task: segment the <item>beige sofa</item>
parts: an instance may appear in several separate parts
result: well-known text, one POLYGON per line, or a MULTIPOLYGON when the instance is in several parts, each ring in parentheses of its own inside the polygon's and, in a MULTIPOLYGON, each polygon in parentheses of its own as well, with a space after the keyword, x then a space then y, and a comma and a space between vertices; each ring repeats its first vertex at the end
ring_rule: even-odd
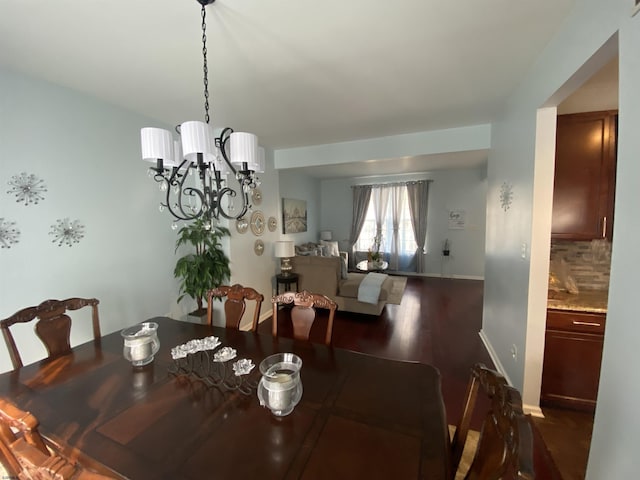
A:
POLYGON ((334 300, 338 305, 338 310, 373 315, 380 315, 384 307, 393 283, 389 277, 384 282, 381 289, 378 304, 365 303, 358 301, 358 289, 366 274, 362 273, 349 273, 343 278, 345 270, 341 264, 344 260, 340 257, 304 256, 297 256, 292 259, 293 272, 299 275, 298 290, 304 290, 325 295, 334 300))

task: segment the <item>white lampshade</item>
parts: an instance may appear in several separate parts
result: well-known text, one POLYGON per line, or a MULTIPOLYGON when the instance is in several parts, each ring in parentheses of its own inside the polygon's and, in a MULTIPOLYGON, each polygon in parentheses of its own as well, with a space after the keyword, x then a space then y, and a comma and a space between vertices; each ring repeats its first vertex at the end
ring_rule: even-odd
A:
POLYGON ((174 147, 172 135, 168 130, 152 127, 146 127, 141 129, 141 148, 143 160, 155 163, 158 159, 162 159, 165 165, 172 166, 175 161, 174 156, 174 147))
POLYGON ((165 166, 170 167, 177 167, 183 162, 182 147, 181 142, 175 139, 173 142, 174 147, 173 151, 174 151, 173 161, 169 162, 165 161, 165 166))
POLYGON ((278 258, 287 258, 295 256, 295 249, 293 241, 276 241, 274 245, 274 256, 278 258))
POLYGON ((256 135, 244 132, 233 132, 230 136, 230 161, 235 165, 241 165, 246 162, 247 166, 258 164, 259 160, 258 147, 258 139, 256 135))
POLYGON ((258 155, 256 163, 254 163, 249 165, 249 169, 254 171, 255 172, 260 173, 264 173, 265 169, 265 151, 263 147, 258 147, 258 155))
POLYGON ((332 232, 330 231, 320 231, 320 239, 323 240, 328 241, 332 240, 332 232))
POLYGON ((214 161, 216 149, 215 144, 215 136, 213 128, 207 123, 199 121, 190 121, 181 123, 180 132, 184 158, 192 162, 196 162, 198 153, 203 154, 203 162, 209 163, 214 161))

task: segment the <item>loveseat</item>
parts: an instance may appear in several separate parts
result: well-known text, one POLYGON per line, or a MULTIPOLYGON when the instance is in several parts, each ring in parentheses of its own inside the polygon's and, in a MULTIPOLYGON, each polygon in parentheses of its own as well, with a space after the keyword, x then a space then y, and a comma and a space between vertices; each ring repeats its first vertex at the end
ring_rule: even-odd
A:
POLYGON ((383 282, 377 304, 360 302, 357 297, 360 284, 367 274, 361 273, 347 273, 343 258, 334 256, 297 256, 292 259, 293 272, 299 275, 298 289, 326 295, 338 304, 338 310, 379 316, 385 305, 393 284, 392 280, 388 278, 383 282))

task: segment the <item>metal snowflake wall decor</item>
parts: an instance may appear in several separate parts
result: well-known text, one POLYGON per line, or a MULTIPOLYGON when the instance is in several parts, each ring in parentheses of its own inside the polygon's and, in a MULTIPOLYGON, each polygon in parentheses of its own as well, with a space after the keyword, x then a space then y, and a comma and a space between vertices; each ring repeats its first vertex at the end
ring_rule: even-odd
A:
POLYGON ((500 191, 500 202, 502 207, 505 212, 509 209, 512 203, 513 199, 513 189, 512 185, 508 184, 507 182, 503 182, 500 191))
POLYGON ((16 223, 15 222, 7 221, 6 222, 4 218, 0 218, 0 248, 10 248, 12 244, 15 244, 19 242, 20 231, 15 227, 16 223))
POLYGON ((74 243, 78 243, 84 236, 84 227, 78 220, 70 221, 68 217, 63 219, 58 219, 55 224, 51 226, 51 230, 49 234, 54 236, 53 243, 58 243, 58 246, 65 244, 71 247, 74 243))
POLYGON ((37 204, 44 199, 44 193, 48 191, 43 180, 38 178, 36 175, 23 172, 21 174, 12 176, 8 183, 12 188, 6 192, 10 194, 15 194, 17 203, 24 202, 24 205, 37 204))

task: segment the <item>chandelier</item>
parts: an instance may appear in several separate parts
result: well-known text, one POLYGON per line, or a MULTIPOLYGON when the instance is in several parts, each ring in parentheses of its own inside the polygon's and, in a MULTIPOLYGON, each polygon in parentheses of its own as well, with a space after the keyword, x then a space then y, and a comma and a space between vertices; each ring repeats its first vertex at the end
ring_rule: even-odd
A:
POLYGON ((205 121, 187 121, 175 127, 180 140, 174 140, 172 133, 164 129, 149 127, 141 128, 142 159, 153 163, 148 173, 158 182, 166 198, 160 205, 160 210, 168 210, 174 218, 172 228, 177 229, 177 222, 202 219, 209 228, 221 217, 232 220, 241 218, 251 206, 249 199, 250 193, 261 183, 256 174, 264 171, 264 149, 258 146, 257 136, 244 132, 235 132, 230 128, 224 128, 217 138, 210 124, 206 35, 206 6, 216 0, 197 0, 201 5, 204 99, 205 121), (231 175, 239 185, 233 189, 227 181, 231 175))

